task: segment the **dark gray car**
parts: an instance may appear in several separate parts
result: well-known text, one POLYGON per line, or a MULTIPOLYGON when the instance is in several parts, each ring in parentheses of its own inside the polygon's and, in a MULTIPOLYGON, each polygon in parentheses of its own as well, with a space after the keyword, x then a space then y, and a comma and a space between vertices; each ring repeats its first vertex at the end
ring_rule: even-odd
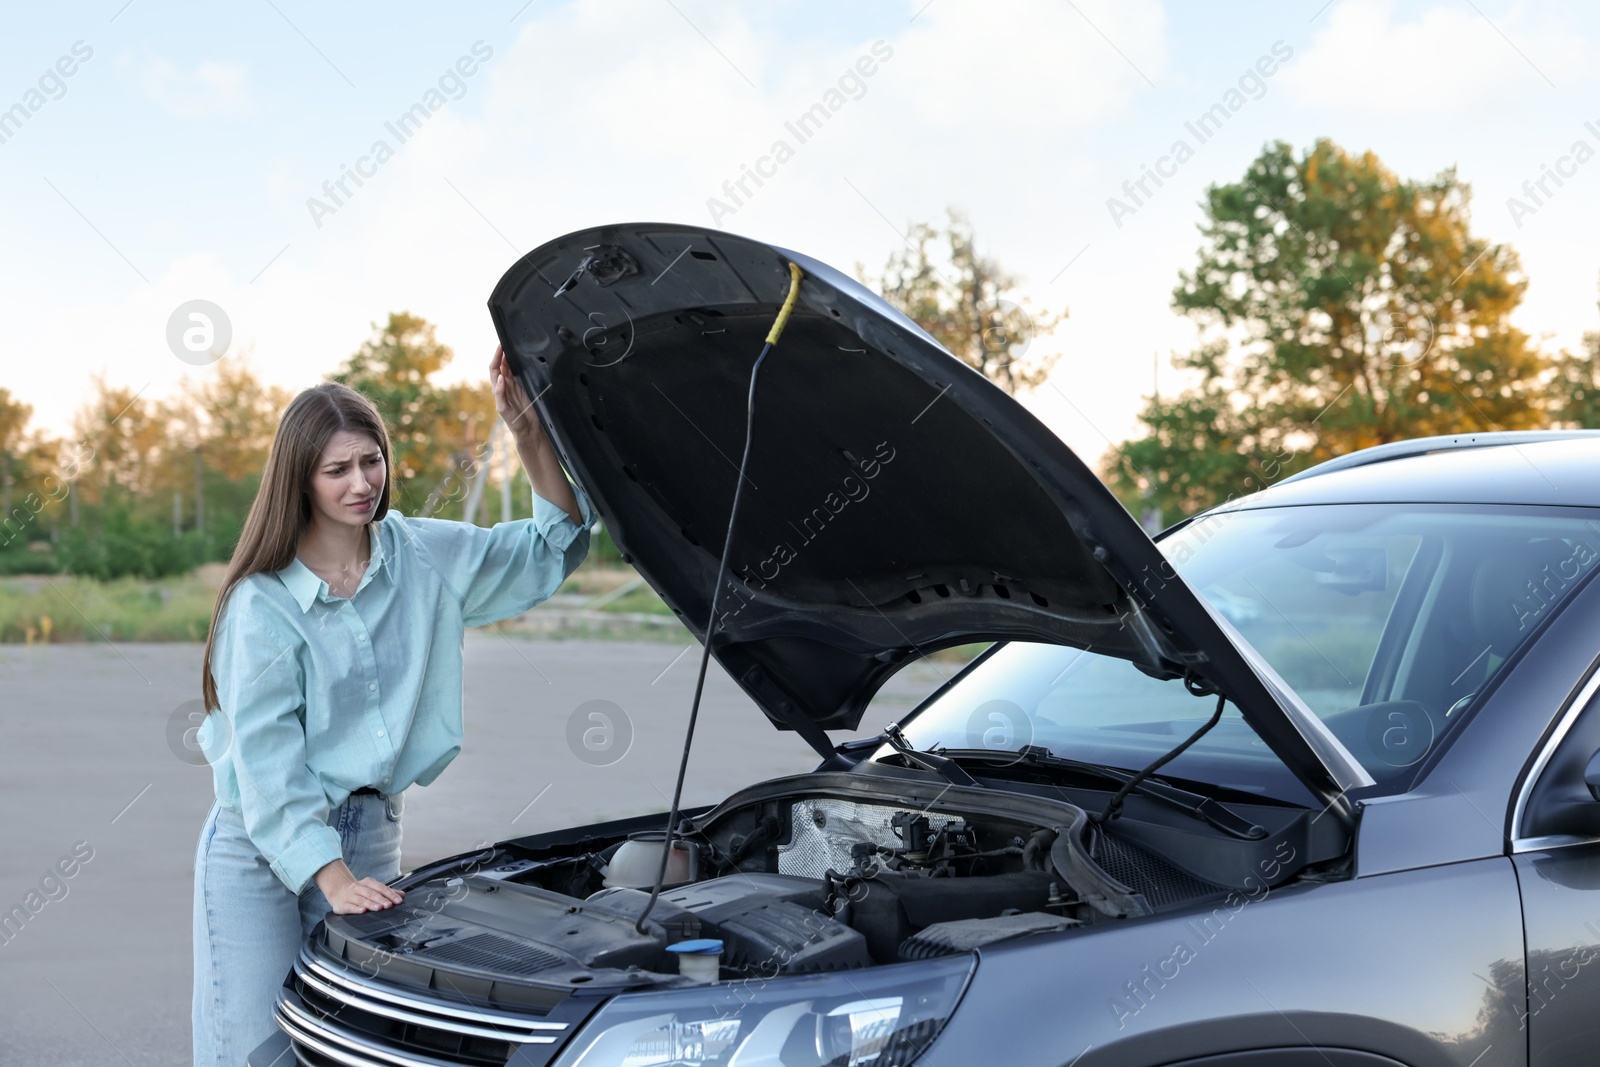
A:
MULTIPOLYGON (((1589 582, 1600 554, 1600 440, 1580 434, 1504 434, 1398 443, 1340 459, 1184 523, 1153 543, 1085 465, 1029 413, 856 282, 805 256, 712 230, 644 224, 593 228, 541 246, 507 272, 489 303, 504 349, 622 551, 774 723, 818 749, 816 772, 752 785, 711 808, 687 811, 669 848, 665 814, 510 840, 410 872, 403 906, 325 920, 285 981, 277 1018, 300 1064, 724 1067, 1219 1064, 1500 1066, 1592 1062, 1600 1036, 1600 595, 1589 582), (977 642, 993 644, 897 725, 836 749, 824 731, 857 728, 877 687, 901 666, 934 650, 977 642), (745 490, 729 535, 754 363, 792 285, 802 275, 793 316, 757 378, 745 490)), ((250 1062, 289 1062, 280 1036, 250 1062)))

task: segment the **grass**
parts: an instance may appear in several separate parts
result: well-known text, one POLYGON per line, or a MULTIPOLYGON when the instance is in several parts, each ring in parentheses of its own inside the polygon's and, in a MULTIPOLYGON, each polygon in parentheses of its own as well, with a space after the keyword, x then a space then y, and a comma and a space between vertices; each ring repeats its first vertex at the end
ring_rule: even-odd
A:
POLYGON ((655 614, 672 616, 673 612, 649 585, 643 585, 601 606, 599 610, 609 612, 655 614))
MULTIPOLYGON (((222 565, 213 564, 186 575, 157 580, 126 578, 106 582, 62 575, 0 576, 0 643, 155 642, 204 642, 223 571, 222 565)), ((635 576, 630 568, 582 568, 565 582, 557 594, 567 603, 580 603, 616 589, 635 576)), ((603 605, 599 611, 623 616, 641 614, 672 616, 669 608, 645 585, 603 605)), ((607 636, 619 626, 631 633, 637 629, 619 618, 616 626, 582 627, 573 636, 607 636)))
POLYGON ((197 573, 160 580, 127 578, 106 582, 66 576, 19 576, 0 579, 0 642, 25 644, 112 641, 153 642, 204 641, 216 592, 216 584, 197 573))

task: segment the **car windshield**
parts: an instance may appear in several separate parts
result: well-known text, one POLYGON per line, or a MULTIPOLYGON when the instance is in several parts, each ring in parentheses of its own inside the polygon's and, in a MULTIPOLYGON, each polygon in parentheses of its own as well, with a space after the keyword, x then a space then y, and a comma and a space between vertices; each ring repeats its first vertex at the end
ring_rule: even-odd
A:
MULTIPOLYGON (((1600 511, 1577 508, 1341 504, 1218 511, 1160 540, 1160 548, 1183 578, 1241 633, 1378 782, 1373 793, 1406 789, 1420 761, 1447 740, 1474 700, 1524 641, 1590 573, 1600 555, 1600 511)), ((1125 660, 1065 646, 1012 641, 991 650, 904 722, 906 739, 917 748, 1015 750, 1026 744, 1043 746, 1059 757, 1139 770, 1189 737, 1214 712, 1215 698, 1196 698, 1177 680, 1154 679, 1125 660)), ((1160 771, 1160 775, 1307 803, 1308 793, 1230 704, 1216 727, 1160 771)))

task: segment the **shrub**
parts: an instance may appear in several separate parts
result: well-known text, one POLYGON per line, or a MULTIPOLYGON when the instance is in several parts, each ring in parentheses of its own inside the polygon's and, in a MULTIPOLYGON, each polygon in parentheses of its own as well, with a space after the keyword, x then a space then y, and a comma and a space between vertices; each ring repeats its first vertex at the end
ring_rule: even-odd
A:
POLYGON ((53 546, 46 542, 38 542, 33 545, 25 545, 19 541, 0 548, 0 575, 37 574, 54 574, 60 572, 60 564, 53 546))
POLYGON ((204 561, 204 544, 201 535, 191 532, 174 539, 170 526, 134 515, 126 506, 103 507, 89 522, 61 528, 56 553, 62 571, 69 574, 95 578, 105 581, 126 576, 159 578, 185 572, 204 561))

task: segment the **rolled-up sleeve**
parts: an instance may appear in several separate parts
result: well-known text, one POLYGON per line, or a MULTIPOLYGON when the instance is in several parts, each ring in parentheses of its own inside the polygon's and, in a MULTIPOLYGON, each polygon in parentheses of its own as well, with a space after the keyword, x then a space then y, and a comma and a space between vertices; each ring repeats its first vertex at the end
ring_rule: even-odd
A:
POLYGON ((246 584, 235 588, 213 647, 212 664, 220 710, 230 728, 230 762, 237 779, 244 827, 278 878, 297 895, 321 867, 342 857, 340 835, 328 822, 329 808, 322 786, 308 766, 304 721, 305 677, 291 637, 271 624, 275 608, 252 597, 246 584))
POLYGON ((586 557, 590 543, 590 527, 595 520, 593 505, 580 486, 572 485, 582 519, 575 524, 565 510, 532 492, 533 518, 482 527, 466 522, 408 517, 405 525, 414 533, 441 574, 447 587, 459 598, 465 626, 481 626, 519 614, 550 597, 586 557))

